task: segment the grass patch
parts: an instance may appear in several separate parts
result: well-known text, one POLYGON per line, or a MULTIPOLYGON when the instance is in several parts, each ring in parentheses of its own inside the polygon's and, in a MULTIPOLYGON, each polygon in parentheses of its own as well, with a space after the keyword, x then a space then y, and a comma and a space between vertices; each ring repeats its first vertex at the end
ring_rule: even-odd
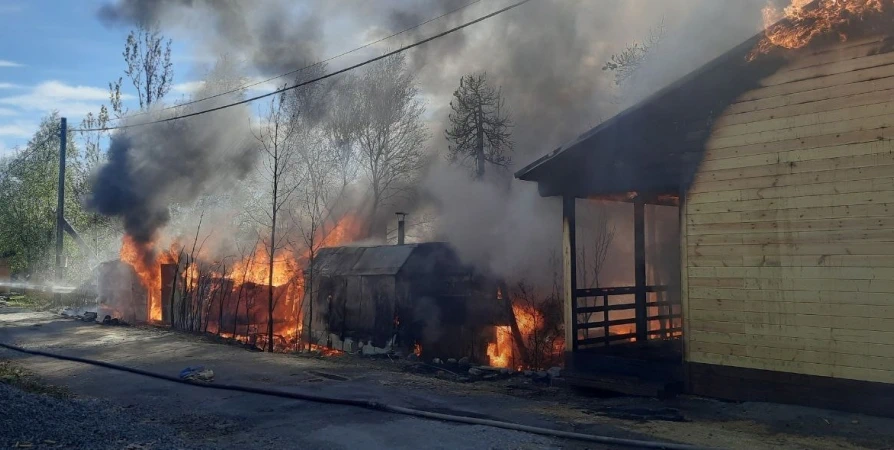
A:
POLYGON ((0 383, 7 384, 28 392, 46 395, 57 398, 71 398, 72 394, 65 388, 48 384, 38 379, 38 377, 32 373, 8 360, 0 359, 0 383))
POLYGON ((19 307, 23 307, 32 308, 38 306, 38 299, 32 296, 26 295, 16 294, 18 295, 13 295, 7 298, 7 304, 10 306, 19 307))

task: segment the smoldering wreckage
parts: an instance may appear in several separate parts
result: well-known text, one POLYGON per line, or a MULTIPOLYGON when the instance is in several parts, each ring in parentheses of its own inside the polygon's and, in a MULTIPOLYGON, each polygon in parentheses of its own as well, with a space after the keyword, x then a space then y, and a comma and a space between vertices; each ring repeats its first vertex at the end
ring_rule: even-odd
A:
POLYGON ((148 324, 214 334, 254 349, 267 349, 268 295, 272 287, 274 302, 273 322, 274 350, 280 352, 306 352, 326 356, 350 354, 399 358, 422 362, 435 372, 438 368, 462 370, 461 379, 493 379, 501 375, 521 372, 539 379, 559 377, 563 342, 559 323, 549 323, 534 305, 514 302, 502 292, 511 292, 504 282, 461 261, 451 246, 445 242, 405 243, 405 221, 402 215, 397 224, 397 243, 393 245, 349 245, 353 236, 359 235, 359 223, 347 216, 322 239, 326 245, 315 254, 313 274, 303 258, 282 258, 275 263, 272 278, 266 271, 268 260, 262 245, 244 261, 238 262, 225 273, 209 271, 202 273, 172 252, 159 252, 153 265, 146 265, 133 242, 126 239, 119 258, 98 264, 90 281, 77 290, 96 293, 95 306, 64 309, 63 315, 107 325, 148 324), (539 347, 541 354, 533 355, 531 349, 539 347))

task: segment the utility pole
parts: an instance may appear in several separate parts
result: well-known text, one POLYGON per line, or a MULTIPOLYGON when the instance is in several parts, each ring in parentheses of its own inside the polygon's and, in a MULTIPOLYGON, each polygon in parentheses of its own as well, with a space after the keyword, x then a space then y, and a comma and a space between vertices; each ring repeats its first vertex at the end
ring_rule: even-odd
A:
MULTIPOLYGON (((57 208, 56 215, 56 284, 58 284, 63 275, 63 258, 64 218, 64 188, 66 164, 67 121, 65 117, 61 117, 60 134, 59 172, 57 208)), ((58 305, 61 301, 61 293, 55 293, 55 299, 58 305)))

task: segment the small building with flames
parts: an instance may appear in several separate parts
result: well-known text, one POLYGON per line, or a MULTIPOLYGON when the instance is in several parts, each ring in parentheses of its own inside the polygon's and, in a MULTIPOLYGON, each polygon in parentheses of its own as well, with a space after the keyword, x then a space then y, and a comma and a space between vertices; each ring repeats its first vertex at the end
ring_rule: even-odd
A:
POLYGON ((313 309, 305 307, 305 329, 310 328, 316 344, 340 350, 379 353, 394 351, 406 354, 413 352, 425 357, 456 358, 468 357, 487 363, 487 345, 495 340, 495 326, 506 325, 506 311, 495 297, 497 283, 462 263, 451 247, 442 242, 426 243, 359 247, 353 246, 322 248, 316 257, 312 275, 309 268, 305 268, 305 280, 313 284, 313 289, 306 288, 306 294, 311 300, 313 309))
POLYGON ((563 198, 566 363, 572 382, 622 390, 675 390, 727 399, 787 402, 889 415, 894 394, 894 52, 894 5, 889 2, 829 2, 814 4, 810 14, 837 14, 848 20, 810 22, 816 26, 831 23, 835 26, 807 34, 798 18, 787 19, 643 101, 521 169, 515 176, 538 184, 540 195, 563 198), (577 284, 575 206, 590 199, 633 202, 636 285, 582 290, 577 284), (648 205, 679 207, 679 283, 658 286, 647 284, 645 250, 648 205), (766 40, 789 32, 814 38, 783 49, 766 40), (617 311, 633 312, 632 318, 616 319, 617 311), (836 10, 850 5, 863 11, 836 10), (594 328, 605 332, 587 335, 594 328))

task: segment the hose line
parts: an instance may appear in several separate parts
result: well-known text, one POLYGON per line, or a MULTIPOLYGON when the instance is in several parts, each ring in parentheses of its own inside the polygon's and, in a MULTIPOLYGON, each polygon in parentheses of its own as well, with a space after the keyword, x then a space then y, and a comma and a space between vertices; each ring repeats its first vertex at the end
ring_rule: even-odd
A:
POLYGON ((251 387, 247 386, 193 381, 149 371, 96 360, 29 349, 0 342, 0 347, 27 354, 91 365, 135 374, 176 383, 205 388, 248 393, 329 404, 351 406, 427 419, 466 424, 487 426, 553 437, 611 445, 655 449, 678 450, 706 450, 707 448, 692 445, 620 438, 564 431, 526 425, 510 422, 445 414, 396 406, 375 401, 350 399, 251 387))

